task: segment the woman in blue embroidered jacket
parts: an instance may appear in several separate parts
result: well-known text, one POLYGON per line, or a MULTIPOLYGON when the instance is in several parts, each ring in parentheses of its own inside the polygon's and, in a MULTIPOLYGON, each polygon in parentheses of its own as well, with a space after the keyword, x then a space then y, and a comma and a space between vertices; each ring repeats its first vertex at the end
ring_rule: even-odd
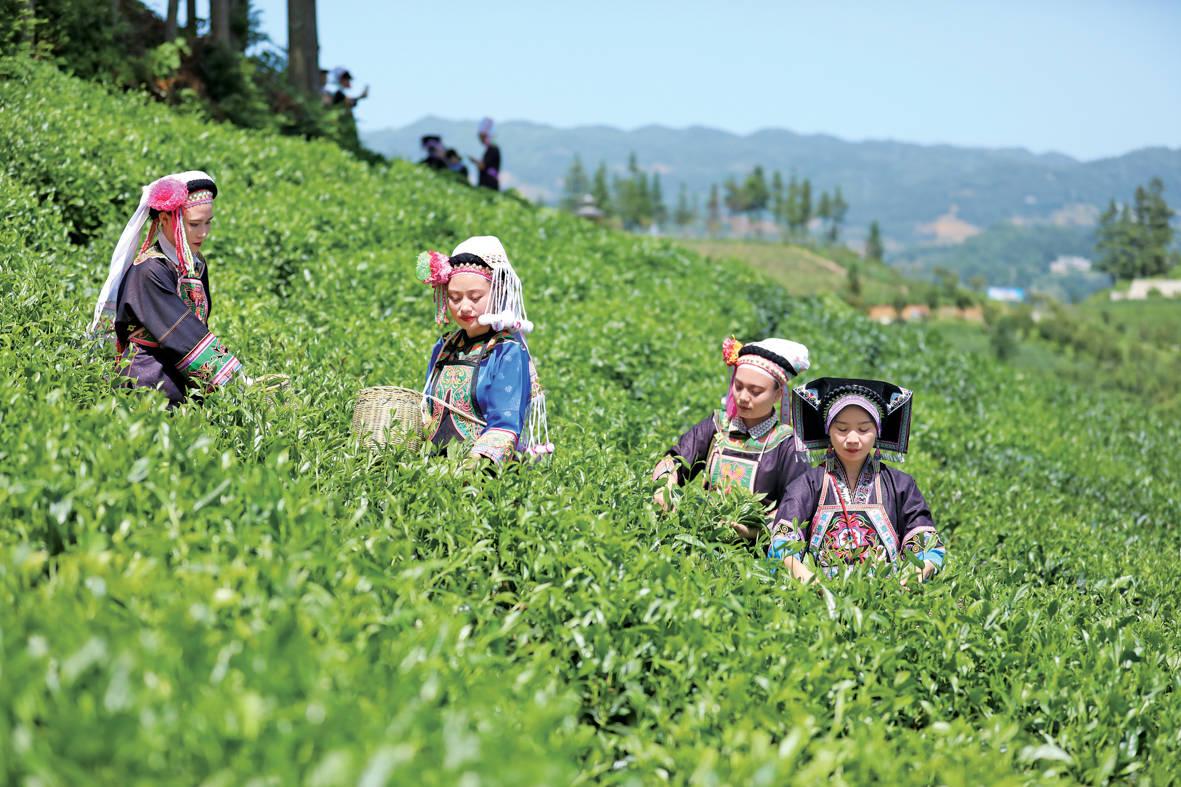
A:
POLYGON ((910 475, 881 463, 882 449, 901 459, 908 449, 913 392, 883 381, 858 379, 822 378, 796 388, 791 399, 797 441, 803 449, 825 452, 823 461, 795 480, 785 492, 771 529, 771 556, 783 560, 794 576, 807 583, 815 578, 804 557, 828 576, 835 576, 848 566, 860 563, 886 563, 900 566, 904 585, 911 575, 924 582, 943 566, 945 549, 923 495, 910 475), (906 551, 918 557, 920 564, 914 573, 905 569, 906 551))
MULTIPOLYGON (((806 456, 794 446, 792 427, 785 417, 789 380, 809 368, 809 354, 805 345, 775 337, 744 345, 731 338, 723 342, 723 360, 732 368, 731 381, 724 408, 709 415, 689 430, 657 465, 652 479, 663 484, 655 493, 655 503, 667 509, 671 489, 693 479, 704 471, 706 487, 724 492, 736 487, 761 495, 770 512, 774 510, 787 486, 808 468, 806 456), (780 404, 780 414, 774 412, 777 400, 780 404)), ((736 532, 751 541, 757 537, 757 530, 738 523, 731 523, 736 532)))
POLYGON ((419 279, 435 289, 436 319, 440 325, 453 321, 459 328, 441 337, 433 348, 427 369, 424 393, 430 410, 426 434, 439 449, 456 440, 468 445, 469 455, 501 463, 520 451, 532 456, 552 453, 546 422, 544 398, 524 336, 534 327, 525 314, 521 284, 500 241, 494 236, 476 236, 458 245, 450 257, 433 250, 419 255, 417 272, 419 279))
POLYGON ((132 386, 158 389, 168 397, 170 408, 186 400, 189 390, 211 391, 224 384, 240 369, 240 363, 207 327, 211 304, 208 271, 200 250, 210 231, 217 185, 205 172, 193 171, 163 177, 144 188, 139 206, 124 230, 112 257, 109 274, 96 304, 91 333, 104 337, 113 336, 121 372, 132 386), (146 237, 135 254, 141 230, 149 218, 152 222, 146 237))

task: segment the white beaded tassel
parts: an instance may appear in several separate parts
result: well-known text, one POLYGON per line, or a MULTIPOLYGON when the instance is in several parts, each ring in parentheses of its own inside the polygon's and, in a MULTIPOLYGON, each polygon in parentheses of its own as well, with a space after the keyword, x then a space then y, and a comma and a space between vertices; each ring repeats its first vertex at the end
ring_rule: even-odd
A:
POLYGON ((524 306, 522 285, 511 264, 506 261, 494 265, 492 284, 489 295, 490 305, 489 311, 478 319, 481 325, 490 325, 496 330, 506 330, 527 334, 533 330, 533 323, 527 319, 524 306))

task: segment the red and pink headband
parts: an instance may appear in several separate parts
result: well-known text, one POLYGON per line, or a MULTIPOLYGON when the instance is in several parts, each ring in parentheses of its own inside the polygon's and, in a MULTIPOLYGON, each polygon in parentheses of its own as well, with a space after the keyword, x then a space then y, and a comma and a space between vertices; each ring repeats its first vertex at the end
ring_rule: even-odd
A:
MULTIPOLYGON (((416 270, 416 276, 423 283, 429 286, 438 287, 445 286, 454 275, 461 273, 472 273, 480 276, 491 282, 493 278, 493 269, 485 263, 462 260, 454 263, 452 259, 439 251, 431 250, 420 253, 417 259, 416 270)), ((458 257, 476 256, 463 254, 458 257)))

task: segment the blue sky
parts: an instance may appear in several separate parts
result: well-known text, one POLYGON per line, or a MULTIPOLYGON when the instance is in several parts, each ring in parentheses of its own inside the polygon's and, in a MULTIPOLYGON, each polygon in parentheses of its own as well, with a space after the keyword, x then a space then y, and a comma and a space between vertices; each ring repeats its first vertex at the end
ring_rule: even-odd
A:
MULTIPOLYGON (((404 125, 426 114, 455 118, 523 119, 563 126, 600 123, 628 128, 654 123, 677 127, 698 124, 744 133, 768 126, 841 137, 1060 151, 1087 160, 1150 145, 1181 147, 1181 3, 1176 0, 1072 1, 953 0, 724 2, 541 2, 537 1, 397 3, 319 0, 321 66, 347 65, 372 94, 356 113, 363 130, 404 125)), ((280 49, 286 45, 286 1, 255 0, 264 30, 280 49)))

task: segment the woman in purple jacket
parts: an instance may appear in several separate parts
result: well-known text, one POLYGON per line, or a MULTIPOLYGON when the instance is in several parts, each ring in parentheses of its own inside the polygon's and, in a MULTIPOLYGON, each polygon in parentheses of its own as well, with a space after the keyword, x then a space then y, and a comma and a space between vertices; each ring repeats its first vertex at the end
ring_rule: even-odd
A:
POLYGON ((911 476, 882 462, 882 450, 901 460, 908 448, 913 392, 887 382, 861 379, 821 378, 793 390, 792 409, 797 444, 804 449, 824 452, 824 459, 792 482, 782 497, 771 529, 772 543, 769 556, 782 560, 796 578, 809 583, 815 576, 806 561, 827 576, 836 576, 856 564, 887 564, 901 569, 903 584, 912 576, 924 582, 944 564, 945 550, 924 497, 911 476), (913 572, 905 570, 908 552, 915 558, 913 572))
MULTIPOLYGON (((683 484, 705 473, 705 487, 725 492, 737 487, 760 496, 770 511, 774 511, 786 487, 807 469, 806 456, 797 449, 792 439, 793 431, 785 409, 790 380, 810 367, 808 351, 804 345, 775 337, 744 345, 731 338, 723 342, 723 359, 732 368, 731 383, 723 408, 704 418, 681 437, 654 469, 653 480, 661 484, 654 496, 656 504, 667 509, 672 488, 683 484)), ((755 540, 758 529, 732 522, 735 531, 745 538, 755 540)))

